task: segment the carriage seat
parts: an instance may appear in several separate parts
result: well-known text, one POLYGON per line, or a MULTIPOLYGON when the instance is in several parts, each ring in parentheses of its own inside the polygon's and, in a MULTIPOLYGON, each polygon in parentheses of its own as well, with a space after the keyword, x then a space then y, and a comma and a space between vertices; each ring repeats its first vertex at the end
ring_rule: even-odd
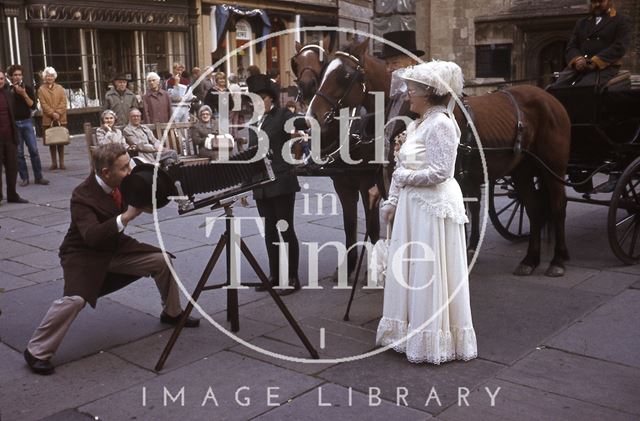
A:
POLYGON ((606 89, 610 89, 616 87, 623 84, 630 85, 631 76, 631 72, 627 70, 620 70, 617 75, 610 79, 607 83, 603 88, 606 89))

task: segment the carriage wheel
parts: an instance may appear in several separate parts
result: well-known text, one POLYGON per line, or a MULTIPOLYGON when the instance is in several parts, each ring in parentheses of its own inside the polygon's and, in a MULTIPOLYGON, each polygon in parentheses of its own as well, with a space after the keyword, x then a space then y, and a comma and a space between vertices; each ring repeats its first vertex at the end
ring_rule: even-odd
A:
POLYGON ((523 240, 529 238, 529 220, 523 204, 518 197, 511 177, 504 177, 498 179, 490 185, 489 192, 489 216, 492 223, 495 228, 502 237, 508 240, 513 241, 523 240))
POLYGON ((625 170, 618 181, 610 202, 608 217, 608 235, 611 248, 614 254, 623 262, 627 264, 635 264, 640 263, 640 158, 636 158, 625 170))

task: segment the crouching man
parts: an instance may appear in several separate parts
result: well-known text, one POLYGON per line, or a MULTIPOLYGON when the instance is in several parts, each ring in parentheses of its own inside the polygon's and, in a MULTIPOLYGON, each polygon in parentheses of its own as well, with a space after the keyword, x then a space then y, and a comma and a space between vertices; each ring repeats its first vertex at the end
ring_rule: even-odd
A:
MULTIPOLYGON (((88 302, 94 308, 98 298, 117 290, 142 277, 149 276, 154 278, 162 299, 163 309, 160 318, 161 323, 176 325, 182 313, 178 288, 160 249, 137 241, 123 233, 126 226, 144 211, 123 202, 119 187, 122 181, 130 172, 130 159, 125 147, 120 144, 106 144, 96 149, 93 155, 95 172, 74 189, 70 203, 71 219, 70 225, 59 252, 65 280, 63 297, 54 301, 41 323, 34 333, 24 353, 25 360, 33 372, 40 374, 51 374, 54 368, 50 360, 58 348, 72 322, 88 302)), ((198 327, 199 319, 188 318, 185 327, 198 327)))

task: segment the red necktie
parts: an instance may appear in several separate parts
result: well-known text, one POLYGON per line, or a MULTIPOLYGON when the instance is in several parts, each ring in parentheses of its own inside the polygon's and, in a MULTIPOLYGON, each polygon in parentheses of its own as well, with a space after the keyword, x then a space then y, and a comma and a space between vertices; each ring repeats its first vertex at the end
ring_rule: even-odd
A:
POLYGON ((120 191, 118 187, 117 187, 113 189, 113 190, 110 194, 116 205, 118 209, 122 209, 122 196, 120 191))

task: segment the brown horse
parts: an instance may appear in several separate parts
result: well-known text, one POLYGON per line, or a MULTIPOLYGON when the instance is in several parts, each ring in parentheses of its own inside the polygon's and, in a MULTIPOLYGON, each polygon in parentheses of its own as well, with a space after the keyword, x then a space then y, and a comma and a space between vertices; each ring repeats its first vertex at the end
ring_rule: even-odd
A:
MULTIPOLYGON (((367 231, 372 242, 376 242, 379 238, 379 212, 377 208, 371 210, 368 205, 368 191, 375 183, 373 170, 348 174, 350 168, 346 167, 333 166, 329 171, 332 182, 342 207, 343 222, 345 233, 346 247, 350 248, 357 241, 358 197, 362 199, 365 215, 367 231)), ((296 54, 291 60, 291 68, 296 75, 299 92, 298 100, 306 108, 319 87, 325 68, 324 59, 328 58, 326 53, 319 45, 308 45, 303 47, 296 42, 296 54)), ((332 130, 322 133, 322 142, 330 143, 338 138, 337 126, 332 126, 332 130)), ((357 251, 354 247, 348 254, 348 270, 350 274, 355 270, 357 256, 357 251)))
MULTIPOLYGON (((552 171, 560 177, 565 175, 569 157, 570 137, 570 120, 564 108, 553 96, 538 88, 530 86, 516 86, 508 90, 466 99, 475 116, 474 122, 484 150, 489 180, 493 181, 502 176, 510 175, 515 183, 518 196, 524 205, 530 220, 530 235, 527 253, 514 272, 517 275, 530 275, 540 262, 541 230, 548 221, 555 230, 555 246, 554 255, 546 274, 550 276, 562 276, 564 272, 564 262, 569 258, 565 240, 565 230, 566 198, 564 186, 547 171, 542 171, 529 155, 534 154, 552 171), (517 141, 518 119, 522 124, 521 138, 517 141), (539 191, 535 186, 536 177, 541 181, 539 191), (546 221, 547 210, 551 220, 546 221)), ((368 40, 348 46, 347 53, 338 54, 328 65, 322 82, 307 112, 307 116, 318 120, 322 130, 323 149, 329 143, 324 134, 332 130, 330 117, 337 113, 336 107, 350 107, 369 102, 371 88, 377 87, 379 91, 388 92, 389 85, 380 86, 380 81, 385 81, 384 72, 366 52, 368 40), (366 89, 360 89, 351 82, 355 79, 364 79, 366 89)), ((464 162, 466 175, 460 183, 466 197, 480 197, 481 186, 484 180, 481 162, 476 148, 469 159, 458 156, 459 163, 464 162)), ((478 233, 479 203, 471 209, 472 229, 472 237, 478 233)), ((456 118, 460 127, 466 127, 466 120, 461 110, 456 109, 456 118)))

